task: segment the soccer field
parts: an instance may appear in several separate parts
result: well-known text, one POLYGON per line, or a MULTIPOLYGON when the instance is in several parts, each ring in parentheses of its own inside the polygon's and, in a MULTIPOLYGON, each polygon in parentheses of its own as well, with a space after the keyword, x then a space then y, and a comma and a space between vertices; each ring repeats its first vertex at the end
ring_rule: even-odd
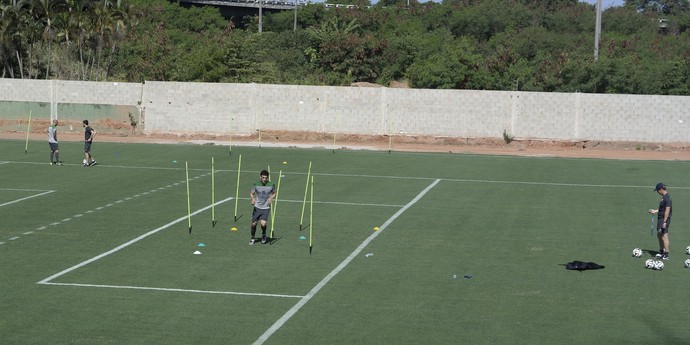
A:
POLYGON ((99 164, 83 169, 81 142, 60 143, 62 166, 50 166, 48 144, 33 140, 26 155, 23 141, 3 140, 0 149, 0 344, 595 344, 687 344, 690 334, 687 324, 690 271, 682 266, 689 245, 690 163, 683 161, 638 161, 316 149, 233 147, 231 155, 227 146, 95 143, 92 151, 99 164), (272 243, 248 245, 252 209, 248 192, 263 168, 280 187, 269 229, 274 231, 272 243), (667 183, 675 208, 670 232, 671 257, 662 271, 644 269, 644 262, 659 245, 651 234, 649 208, 656 208, 660 198, 652 189, 660 181, 667 183), (566 270, 563 265, 572 260, 593 261, 607 268, 582 272, 566 270), (643 258, 632 258, 631 252, 636 246, 645 250, 643 258))

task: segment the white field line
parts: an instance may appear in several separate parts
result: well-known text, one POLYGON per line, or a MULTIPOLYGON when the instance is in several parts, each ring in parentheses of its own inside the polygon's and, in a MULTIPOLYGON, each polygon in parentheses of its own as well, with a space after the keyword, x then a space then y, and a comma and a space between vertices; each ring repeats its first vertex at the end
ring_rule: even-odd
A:
MULTIPOLYGON (((315 176, 359 177, 368 178, 399 179, 422 180, 434 180, 438 179, 442 181, 469 183, 510 184, 538 185, 549 186, 576 187, 611 188, 650 188, 650 185, 623 185, 601 184, 587 184, 569 183, 549 182, 527 181, 493 180, 471 179, 460 179, 427 177, 403 176, 381 175, 355 174, 327 173, 314 173, 315 176)), ((184 170, 184 168, 170 167, 125 166, 107 165, 99 165, 99 168, 145 169, 154 170, 184 170)), ((45 163, 13 161, 8 161, 4 163, 45 165, 45 163)), ((308 173, 302 172, 288 172, 286 171, 282 174, 289 175, 305 175, 308 173)), ((690 190, 690 186, 673 186, 672 189, 690 190)), ((237 170, 227 169, 216 169, 215 172, 237 172, 237 170)), ((562 159, 593 160, 588 158, 566 158, 552 157, 562 159)), ((189 171, 207 171, 209 169, 189 168, 189 171)), ((516 156, 517 157, 507 156, 499 156, 503 158, 523 158, 516 156)), ((670 163, 676 161, 662 161, 670 163)), ((639 160, 630 160, 636 162, 639 160)), ((643 161, 647 163, 652 161, 643 161)))
POLYGON ((412 200, 393 215, 380 227, 379 231, 374 232, 363 242, 344 260, 332 271, 325 277, 313 288, 296 304, 262 334, 254 343, 256 345, 263 344, 273 334, 278 330, 308 302, 334 277, 341 271, 372 241, 403 213, 417 202, 442 180, 436 179, 433 183, 428 186, 412 200))
MULTIPOLYGON (((336 205, 355 206, 378 207, 393 207, 397 208, 404 207, 404 205, 386 204, 364 203, 337 202, 325 201, 314 201, 315 204, 327 204, 336 205)), ((301 200, 285 199, 280 199, 280 202, 297 203, 302 203, 305 201, 301 200)), ((238 198, 238 200, 250 200, 250 198, 238 198)))
MULTIPOLYGON (((42 193, 37 194, 22 198, 1 204, 0 203, 0 207, 1 207, 19 202, 36 197, 42 196, 48 194, 55 192, 55 190, 48 190, 50 191, 45 191, 42 193)), ((12 190, 19 191, 30 191, 28 190, 24 190, 14 189, 12 190)), ((1 189, 4 190, 11 190, 9 189, 1 189)))
POLYGON ((0 188, 0 190, 11 191, 22 191, 39 192, 44 192, 49 190, 30 189, 26 189, 10 188, 9 188, 0 188))
POLYGON ((38 284, 48 285, 69 286, 97 288, 129 289, 140 290, 151 290, 156 291, 177 292, 192 293, 217 294, 251 296, 267 297, 290 298, 302 298, 305 296, 293 295, 274 294, 252 293, 225 291, 202 290, 188 289, 166 288, 151 287, 129 286, 108 285, 92 284, 64 283, 43 282, 38 284))
MULTIPOLYGON (((61 276, 91 263, 125 248, 143 239, 167 228, 182 221, 187 220, 189 216, 193 216, 211 208, 215 204, 211 204, 194 212, 189 215, 185 215, 165 225, 150 231, 131 240, 110 250, 62 271, 40 281, 36 284, 45 284, 61 276)), ((221 204, 234 199, 234 197, 229 197, 219 202, 216 202, 215 205, 221 204)))
MULTIPOLYGON (((85 214, 93 213, 115 205, 124 202, 123 200, 118 200, 118 201, 90 210, 84 212, 84 214, 80 214, 73 216, 73 218, 67 218, 57 221, 50 223, 49 226, 55 226, 69 221, 75 218, 81 217, 85 214)), ((20 189, 8 189, 0 188, 0 190, 28 191, 46 191, 44 190, 20 189)), ((35 230, 43 230, 47 228, 47 226, 41 226, 35 230)), ((12 238, 13 242, 21 237, 17 236, 12 238)), ((211 173, 207 173, 199 176, 201 177, 209 175, 211 173)), ((28 235, 34 233, 32 232, 28 233, 24 233, 24 235, 28 235)), ((13 201, 13 203, 20 201, 23 199, 13 201)), ((150 192, 146 192, 141 194, 142 195, 147 194, 150 192)), ((39 196, 42 194, 38 194, 31 197, 39 196)), ((155 192, 158 189, 154 189, 155 192)), ((132 200, 132 197, 128 198, 132 200)), ((53 191, 47 191, 50 192, 55 192, 53 191)), ((140 196, 140 194, 135 195, 140 196)), ((3 203, 0 207, 4 205, 3 203)))

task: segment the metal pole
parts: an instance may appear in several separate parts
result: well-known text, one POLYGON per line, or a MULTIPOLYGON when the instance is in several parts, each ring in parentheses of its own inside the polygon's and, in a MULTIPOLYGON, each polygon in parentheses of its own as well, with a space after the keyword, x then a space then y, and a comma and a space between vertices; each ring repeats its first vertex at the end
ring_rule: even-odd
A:
POLYGON ((597 0, 596 9, 595 39, 594 52, 594 60, 598 62, 599 48, 600 43, 601 25, 602 0, 597 0))
POLYGON ((297 29, 297 14, 298 4, 298 0, 294 0, 295 5, 294 18, 294 22, 293 31, 296 31, 297 29))
POLYGON ((263 2, 265 0, 259 0, 259 17, 258 32, 261 33, 262 33, 262 14, 263 6, 262 8, 263 2))

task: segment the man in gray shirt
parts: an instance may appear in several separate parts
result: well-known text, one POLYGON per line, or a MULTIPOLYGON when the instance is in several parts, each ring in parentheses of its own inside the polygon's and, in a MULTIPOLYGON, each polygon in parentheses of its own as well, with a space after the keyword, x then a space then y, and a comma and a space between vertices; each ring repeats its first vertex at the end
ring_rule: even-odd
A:
POLYGON ((51 126, 47 129, 48 137, 48 142, 51 150, 50 157, 50 165, 62 165, 62 163, 59 159, 59 151, 57 137, 57 132, 58 120, 54 119, 51 126))
POLYGON ((254 207, 252 216, 251 231, 251 239, 249 243, 252 246, 255 242, 255 237, 257 224, 260 222, 262 233, 262 238, 261 243, 263 244, 267 243, 266 233, 267 227, 267 222, 270 211, 272 201, 276 193, 276 187, 274 183, 269 180, 269 174, 267 170, 262 170, 260 173, 260 180, 253 184, 250 193, 251 203, 254 207))

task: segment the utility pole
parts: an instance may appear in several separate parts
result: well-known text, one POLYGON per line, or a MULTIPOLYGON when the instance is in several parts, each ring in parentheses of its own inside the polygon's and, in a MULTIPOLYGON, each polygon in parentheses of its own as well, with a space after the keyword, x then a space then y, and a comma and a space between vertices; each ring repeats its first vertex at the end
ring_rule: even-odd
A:
POLYGON ((295 1, 294 22, 293 31, 295 31, 296 33, 297 27, 297 14, 298 4, 298 0, 293 0, 295 1))
POLYGON ((265 0, 259 0, 259 15, 258 32, 261 33, 262 33, 262 19, 263 1, 265 0))
POLYGON ((594 56, 594 60, 598 62, 599 48, 600 44, 601 26, 602 0, 597 0, 596 9, 596 16, 595 33, 594 56))

